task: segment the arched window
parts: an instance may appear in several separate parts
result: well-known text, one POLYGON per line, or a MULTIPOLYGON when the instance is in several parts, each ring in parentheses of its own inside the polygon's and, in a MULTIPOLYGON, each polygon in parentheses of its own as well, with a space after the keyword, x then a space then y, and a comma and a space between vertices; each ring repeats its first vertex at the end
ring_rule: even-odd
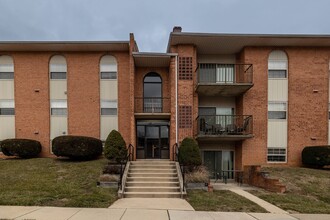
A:
POLYGON ((271 79, 283 79, 287 78, 288 72, 288 61, 286 53, 284 51, 276 50, 270 53, 268 60, 268 78, 271 79))
POLYGON ((11 56, 3 55, 1 55, 0 58, 0 79, 6 80, 10 79, 14 79, 14 65, 13 60, 11 56))
POLYGON ((117 61, 115 57, 110 55, 103 55, 100 60, 100 77, 99 75, 100 83, 100 136, 101 140, 106 140, 107 137, 111 130, 118 130, 118 80, 117 82, 118 74, 118 69, 117 71, 118 66, 117 61))
POLYGON ((162 80, 160 76, 156 73, 154 72, 149 72, 144 78, 143 86, 144 112, 162 112, 162 80))
POLYGON ((65 57, 58 55, 56 55, 52 57, 50 61, 50 68, 49 66, 50 72, 50 79, 60 80, 68 78, 67 77, 67 65, 65 57))
POLYGON ((102 57, 100 63, 100 78, 103 79, 109 79, 116 80, 117 78, 117 63, 116 58, 110 55, 106 55, 102 57))
POLYGON ((268 114, 267 145, 267 161, 270 163, 287 162, 287 142, 288 138, 287 125, 287 121, 288 113, 287 115, 288 103, 288 60, 287 56, 285 52, 280 50, 275 50, 270 53, 268 60, 268 114))

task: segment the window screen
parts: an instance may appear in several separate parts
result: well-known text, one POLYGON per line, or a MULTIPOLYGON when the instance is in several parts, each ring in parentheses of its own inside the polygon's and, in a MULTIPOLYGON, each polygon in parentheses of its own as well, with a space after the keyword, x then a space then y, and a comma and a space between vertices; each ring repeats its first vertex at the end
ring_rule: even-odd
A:
POLYGON ((14 100, 4 100, 0 101, 0 115, 15 115, 15 107, 14 100))
POLYGON ((55 101, 51 101, 51 115, 58 116, 63 115, 61 116, 66 115, 67 115, 67 101, 65 100, 53 100, 55 101))
POLYGON ((0 72, 0 79, 14 79, 14 73, 12 72, 0 72))
POLYGON ((117 72, 101 72, 101 79, 117 79, 117 72))
POLYGON ((286 119, 286 117, 287 107, 286 102, 269 102, 268 105, 268 119, 286 119))
POLYGON ((282 79, 280 78, 284 79, 287 78, 287 71, 285 70, 269 70, 268 73, 268 78, 273 79, 282 79))
POLYGON ((66 72, 51 72, 50 76, 52 80, 53 79, 66 79, 66 72))
POLYGON ((117 100, 102 100, 101 103, 101 115, 117 115, 117 100))

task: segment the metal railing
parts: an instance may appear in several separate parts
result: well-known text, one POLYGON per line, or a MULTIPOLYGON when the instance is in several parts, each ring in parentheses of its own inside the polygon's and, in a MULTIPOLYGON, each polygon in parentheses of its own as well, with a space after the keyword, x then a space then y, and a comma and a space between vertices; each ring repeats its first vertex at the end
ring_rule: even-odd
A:
POLYGON ((240 83, 252 83, 253 81, 253 65, 251 64, 219 64, 203 63, 199 63, 198 66, 198 82, 201 83, 217 83, 221 84, 240 83))
POLYGON ((166 97, 135 97, 135 113, 170 113, 170 98, 166 97))
POLYGON ((173 160, 177 162, 179 162, 180 170, 182 175, 182 179, 183 181, 182 188, 183 192, 185 192, 185 174, 184 165, 182 164, 180 164, 178 156, 179 152, 179 147, 177 143, 176 142, 173 146, 173 160))
POLYGON ((123 175, 125 171, 127 163, 129 162, 127 161, 133 161, 134 157, 134 146, 131 144, 129 144, 127 148, 128 150, 128 154, 126 158, 122 161, 121 160, 120 167, 121 165, 120 172, 120 177, 118 183, 118 189, 120 190, 124 189, 122 188, 123 186, 122 187, 123 179, 123 175))
POLYGON ((252 115, 200 115, 196 118, 198 125, 198 134, 201 135, 245 135, 252 134, 253 130, 253 119, 252 115))

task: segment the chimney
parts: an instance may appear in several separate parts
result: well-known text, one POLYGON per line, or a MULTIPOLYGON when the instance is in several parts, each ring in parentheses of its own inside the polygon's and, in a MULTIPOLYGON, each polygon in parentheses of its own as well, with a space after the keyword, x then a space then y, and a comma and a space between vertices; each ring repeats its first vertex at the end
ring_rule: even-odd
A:
POLYGON ((182 32, 182 27, 180 26, 174 26, 173 28, 173 32, 182 32))

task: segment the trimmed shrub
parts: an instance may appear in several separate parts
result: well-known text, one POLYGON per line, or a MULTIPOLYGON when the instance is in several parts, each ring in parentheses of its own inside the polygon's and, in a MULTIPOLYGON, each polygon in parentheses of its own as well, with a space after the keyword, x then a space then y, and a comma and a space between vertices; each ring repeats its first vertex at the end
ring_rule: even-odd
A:
POLYGON ((41 151, 41 145, 39 141, 28 139, 8 139, 1 141, 0 146, 0 147, 5 156, 17 156, 23 158, 30 158, 38 156, 41 151))
POLYGON ((112 130, 108 136, 105 142, 104 150, 104 154, 107 159, 120 163, 127 158, 127 151, 126 144, 124 140, 119 132, 115 130, 112 130))
POLYGON ((102 154, 102 149, 103 151, 101 140, 95 138, 83 136, 61 136, 54 138, 52 141, 52 150, 55 155, 58 156, 68 157, 72 159, 83 160, 87 160, 96 158, 102 154))
POLYGON ((325 166, 330 165, 330 146, 307 146, 309 147, 305 147, 302 152, 302 162, 303 164, 312 166, 321 167, 325 166))
POLYGON ((198 144, 197 143, 194 139, 190 138, 184 138, 179 148, 178 158, 180 163, 186 166, 198 166, 202 164, 202 162, 198 144))

